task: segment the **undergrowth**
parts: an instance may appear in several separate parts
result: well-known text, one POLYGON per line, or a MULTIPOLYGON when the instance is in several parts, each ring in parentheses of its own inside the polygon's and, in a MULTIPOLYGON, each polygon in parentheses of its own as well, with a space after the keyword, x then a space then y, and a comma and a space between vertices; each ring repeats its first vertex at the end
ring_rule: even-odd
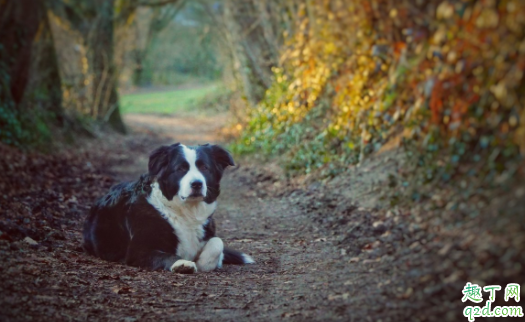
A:
POLYGON ((274 69, 274 81, 262 102, 252 110, 247 121, 235 126, 243 131, 231 148, 237 154, 261 153, 270 156, 279 156, 290 174, 319 171, 326 176, 333 176, 352 164, 357 164, 367 155, 379 150, 389 140, 401 138, 410 160, 416 166, 420 183, 440 181, 449 182, 463 165, 468 165, 467 175, 491 178, 508 170, 508 163, 520 159, 525 150, 525 99, 522 94, 525 89, 525 3, 516 0, 494 1, 443 1, 439 0, 400 3, 362 0, 350 3, 343 1, 317 2, 312 9, 304 5, 293 35, 289 36, 281 58, 282 66, 274 69), (310 21, 312 16, 315 12, 315 22, 310 21))

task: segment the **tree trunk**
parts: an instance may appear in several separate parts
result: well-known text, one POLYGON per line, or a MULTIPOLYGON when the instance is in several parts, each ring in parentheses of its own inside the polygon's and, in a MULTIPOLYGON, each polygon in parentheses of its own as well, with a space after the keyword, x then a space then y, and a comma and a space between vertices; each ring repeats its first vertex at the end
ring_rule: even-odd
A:
POLYGON ((270 16, 269 11, 268 13, 269 7, 273 4, 268 5, 267 0, 256 0, 255 2, 261 21, 261 25, 263 32, 264 37, 266 40, 271 57, 273 62, 277 62, 279 58, 278 45, 273 28, 272 18, 270 16))
POLYGON ((10 93, 11 98, 17 106, 22 100, 29 77, 29 70, 34 38, 43 19, 44 12, 40 1, 34 0, 5 1, 0 4, 2 15, 0 23, 0 42, 4 48, 2 54, 2 61, 8 63, 7 70, 10 81, 10 93))
POLYGON ((94 76, 94 84, 95 94, 93 110, 94 116, 109 123, 115 130, 121 133, 126 133, 126 129, 120 114, 117 89, 117 73, 114 62, 114 0, 96 0, 97 12, 98 13, 94 23, 94 29, 92 33, 92 37, 89 42, 92 53, 92 65, 94 76))
POLYGON ((45 5, 45 1, 33 0, 19 0, 15 1, 0 2, 0 72, 2 76, 0 82, 3 88, 0 95, 0 106, 4 111, 0 119, 1 139, 10 144, 29 144, 51 138, 44 135, 49 135, 47 128, 51 125, 63 126, 64 116, 62 105, 62 97, 61 82, 55 49, 45 5), (8 140, 3 139, 10 136, 8 140))
POLYGON ((229 42, 232 46, 232 52, 234 59, 234 67, 241 79, 245 96, 251 105, 256 105, 260 99, 257 95, 252 82, 251 71, 249 68, 249 63, 242 44, 241 34, 241 30, 235 19, 232 0, 226 0, 224 4, 224 20, 227 31, 228 29, 227 35, 229 42))
MULTIPOLYGON (((62 92, 58 61, 53 38, 49 22, 49 18, 44 8, 44 10, 38 33, 35 37, 33 44, 32 66, 28 85, 26 90, 40 97, 45 97, 45 100, 39 100, 40 108, 42 108, 56 120, 58 126, 64 126, 64 111, 62 105, 62 92)), ((34 96, 28 99, 29 108, 32 108, 34 103, 34 96)))

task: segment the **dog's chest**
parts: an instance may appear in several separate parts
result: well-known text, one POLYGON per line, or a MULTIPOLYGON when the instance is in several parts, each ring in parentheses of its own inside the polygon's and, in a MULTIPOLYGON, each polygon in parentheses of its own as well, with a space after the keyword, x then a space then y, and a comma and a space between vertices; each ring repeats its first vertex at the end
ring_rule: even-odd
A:
POLYGON ((204 234, 204 230, 202 225, 197 225, 190 223, 183 222, 179 221, 176 221, 173 223, 170 222, 178 239, 177 255, 186 260, 194 261, 197 256, 205 244, 203 241, 204 234))
POLYGON ((210 217, 216 209, 216 202, 209 204, 202 202, 194 205, 183 203, 176 197, 171 201, 166 200, 162 193, 158 188, 158 184, 156 182, 152 187, 152 192, 147 199, 150 204, 159 211, 160 215, 171 225, 178 240, 176 254, 186 260, 194 261, 206 243, 203 240, 205 234, 204 227, 210 217))
POLYGON ((168 222, 172 227, 176 236, 177 236, 178 242, 176 254, 183 259, 193 261, 200 252, 206 243, 203 240, 205 232, 203 227, 204 223, 196 220, 187 218, 181 214, 175 212, 168 208, 164 208, 161 212, 161 214, 168 222))

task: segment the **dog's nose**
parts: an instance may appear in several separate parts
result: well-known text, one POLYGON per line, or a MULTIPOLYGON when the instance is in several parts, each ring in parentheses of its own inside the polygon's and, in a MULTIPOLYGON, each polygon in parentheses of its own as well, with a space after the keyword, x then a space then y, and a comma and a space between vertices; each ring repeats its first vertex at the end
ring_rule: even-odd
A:
POLYGON ((191 188, 194 189, 201 189, 203 185, 202 181, 196 180, 191 183, 191 188))

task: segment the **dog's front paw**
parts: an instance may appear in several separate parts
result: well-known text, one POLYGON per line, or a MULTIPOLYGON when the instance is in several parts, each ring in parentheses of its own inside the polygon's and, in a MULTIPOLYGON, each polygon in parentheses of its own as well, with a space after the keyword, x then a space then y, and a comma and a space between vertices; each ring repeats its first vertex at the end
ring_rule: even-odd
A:
POLYGON ((180 259, 182 260, 178 260, 171 266, 170 271, 177 273, 186 274, 192 274, 196 272, 197 272, 197 267, 195 263, 195 262, 190 261, 180 259))

